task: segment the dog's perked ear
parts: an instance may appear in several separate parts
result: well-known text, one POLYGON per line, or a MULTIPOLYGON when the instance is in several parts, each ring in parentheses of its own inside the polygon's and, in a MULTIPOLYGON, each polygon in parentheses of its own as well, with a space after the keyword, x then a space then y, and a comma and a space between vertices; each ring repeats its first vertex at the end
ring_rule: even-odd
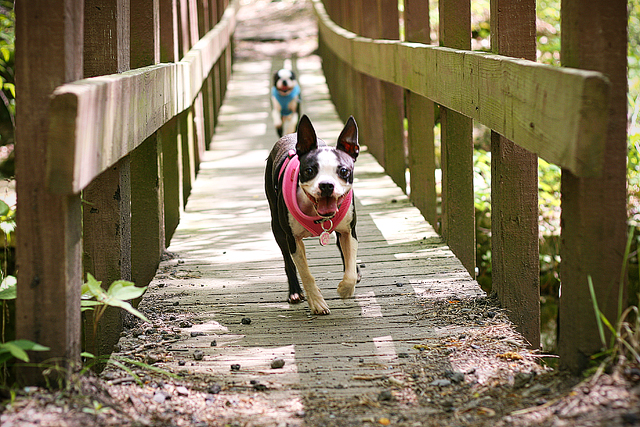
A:
POLYGON ((337 149, 345 152, 351 156, 355 161, 358 157, 359 151, 358 134, 357 127, 354 117, 350 116, 344 128, 338 138, 337 143, 337 149))
POLYGON ((303 155, 315 149, 318 147, 316 134, 312 124, 310 120, 307 115, 303 115, 298 124, 296 149, 298 156, 303 155))

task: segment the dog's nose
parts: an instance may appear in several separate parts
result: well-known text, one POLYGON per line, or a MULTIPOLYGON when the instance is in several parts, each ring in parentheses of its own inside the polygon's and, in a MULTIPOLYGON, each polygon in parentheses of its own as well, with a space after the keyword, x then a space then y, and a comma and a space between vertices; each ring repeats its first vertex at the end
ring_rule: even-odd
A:
POLYGON ((321 197, 328 197, 332 195, 334 190, 334 185, 331 183, 319 183, 319 188, 321 192, 321 197))

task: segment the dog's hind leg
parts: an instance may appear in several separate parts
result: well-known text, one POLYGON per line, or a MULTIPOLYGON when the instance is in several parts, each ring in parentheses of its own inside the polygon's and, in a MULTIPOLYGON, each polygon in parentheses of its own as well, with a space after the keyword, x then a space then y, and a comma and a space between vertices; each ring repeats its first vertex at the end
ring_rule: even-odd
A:
POLYGON ((358 242, 352 235, 351 233, 338 233, 338 244, 343 262, 344 268, 344 274, 343 279, 338 286, 337 291, 341 298, 349 298, 353 296, 356 284, 360 279, 358 268, 356 261, 357 256, 358 242))
POLYGON ((296 239, 296 250, 292 255, 295 264, 299 272, 310 309, 314 314, 330 314, 330 310, 321 293, 309 269, 304 244, 302 239, 296 239))

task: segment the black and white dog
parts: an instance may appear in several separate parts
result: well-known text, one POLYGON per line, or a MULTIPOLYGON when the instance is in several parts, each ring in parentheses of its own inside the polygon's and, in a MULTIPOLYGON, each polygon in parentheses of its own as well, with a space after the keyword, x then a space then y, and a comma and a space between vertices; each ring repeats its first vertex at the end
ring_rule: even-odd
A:
POLYGON ((289 303, 298 303, 304 300, 306 294, 310 310, 317 314, 329 314, 330 310, 319 290, 308 266, 303 238, 317 236, 323 246, 329 242, 330 233, 335 231, 344 269, 343 278, 336 289, 342 298, 353 297, 356 283, 360 280, 356 259, 358 242, 356 235, 356 215, 352 192, 354 164, 359 153, 357 125, 351 116, 338 138, 336 147, 328 147, 324 141, 317 138, 315 131, 308 117, 303 115, 298 125, 297 133, 283 136, 274 146, 267 160, 265 175, 265 189, 271 212, 273 233, 283 255, 289 287, 289 303), (296 272, 296 267, 302 281, 303 293, 296 272))
POLYGON ((287 134, 294 133, 298 122, 301 97, 301 90, 293 71, 286 69, 281 69, 274 74, 271 95, 272 116, 273 122, 277 132, 280 137, 287 134))

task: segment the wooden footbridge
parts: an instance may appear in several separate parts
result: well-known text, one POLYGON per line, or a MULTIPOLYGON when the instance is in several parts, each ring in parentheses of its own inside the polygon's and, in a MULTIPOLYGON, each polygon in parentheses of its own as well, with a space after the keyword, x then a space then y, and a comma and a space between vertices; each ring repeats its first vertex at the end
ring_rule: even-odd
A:
MULTIPOLYGON (((461 332, 455 325, 438 326, 411 316, 420 300, 476 298, 483 294, 474 279, 475 263, 471 123, 474 119, 492 128, 492 217, 494 289, 517 328, 535 349, 539 344, 537 155, 563 167, 563 260, 559 340, 561 366, 579 372, 599 346, 586 276, 592 276, 599 304, 609 318, 615 318, 625 236, 626 32, 626 1, 563 1, 563 61, 572 68, 552 68, 535 62, 535 5, 491 0, 493 54, 470 52, 469 4, 459 0, 440 2, 440 47, 430 45, 428 0, 404 0, 404 41, 399 41, 398 2, 378 0, 373 8, 365 1, 312 0, 318 20, 321 61, 316 55, 295 60, 304 96, 304 108, 321 138, 333 143, 349 113, 356 117, 365 150, 357 162, 355 188, 363 279, 353 299, 340 300, 335 289, 342 271, 337 250, 308 242, 311 268, 333 312, 328 316, 311 316, 305 304, 288 305, 282 260, 271 234, 262 178, 264 162, 276 134, 269 121, 269 77, 279 61, 231 61, 238 0, 40 1, 17 2, 18 114, 17 140, 18 264, 17 336, 49 346, 50 352, 31 355, 36 362, 55 358, 70 363, 79 362, 81 347, 99 354, 110 353, 123 325, 119 311, 109 312, 94 337, 88 327, 81 335, 80 286, 87 271, 107 285, 122 277, 150 287, 139 306, 154 319, 190 320, 192 337, 176 342, 171 350, 191 360, 194 349, 204 354, 190 369, 227 375, 231 364, 239 364, 238 381, 259 373, 292 389, 356 394, 373 385, 352 378, 377 375, 379 368, 409 353, 416 344, 461 332), (442 212, 436 213, 433 105, 439 105, 442 123, 442 212), (268 365, 275 357, 286 361, 277 373, 268 365), (404 194, 409 176, 410 197, 404 194)), ((35 383, 42 374, 22 368, 22 381, 35 383)))

